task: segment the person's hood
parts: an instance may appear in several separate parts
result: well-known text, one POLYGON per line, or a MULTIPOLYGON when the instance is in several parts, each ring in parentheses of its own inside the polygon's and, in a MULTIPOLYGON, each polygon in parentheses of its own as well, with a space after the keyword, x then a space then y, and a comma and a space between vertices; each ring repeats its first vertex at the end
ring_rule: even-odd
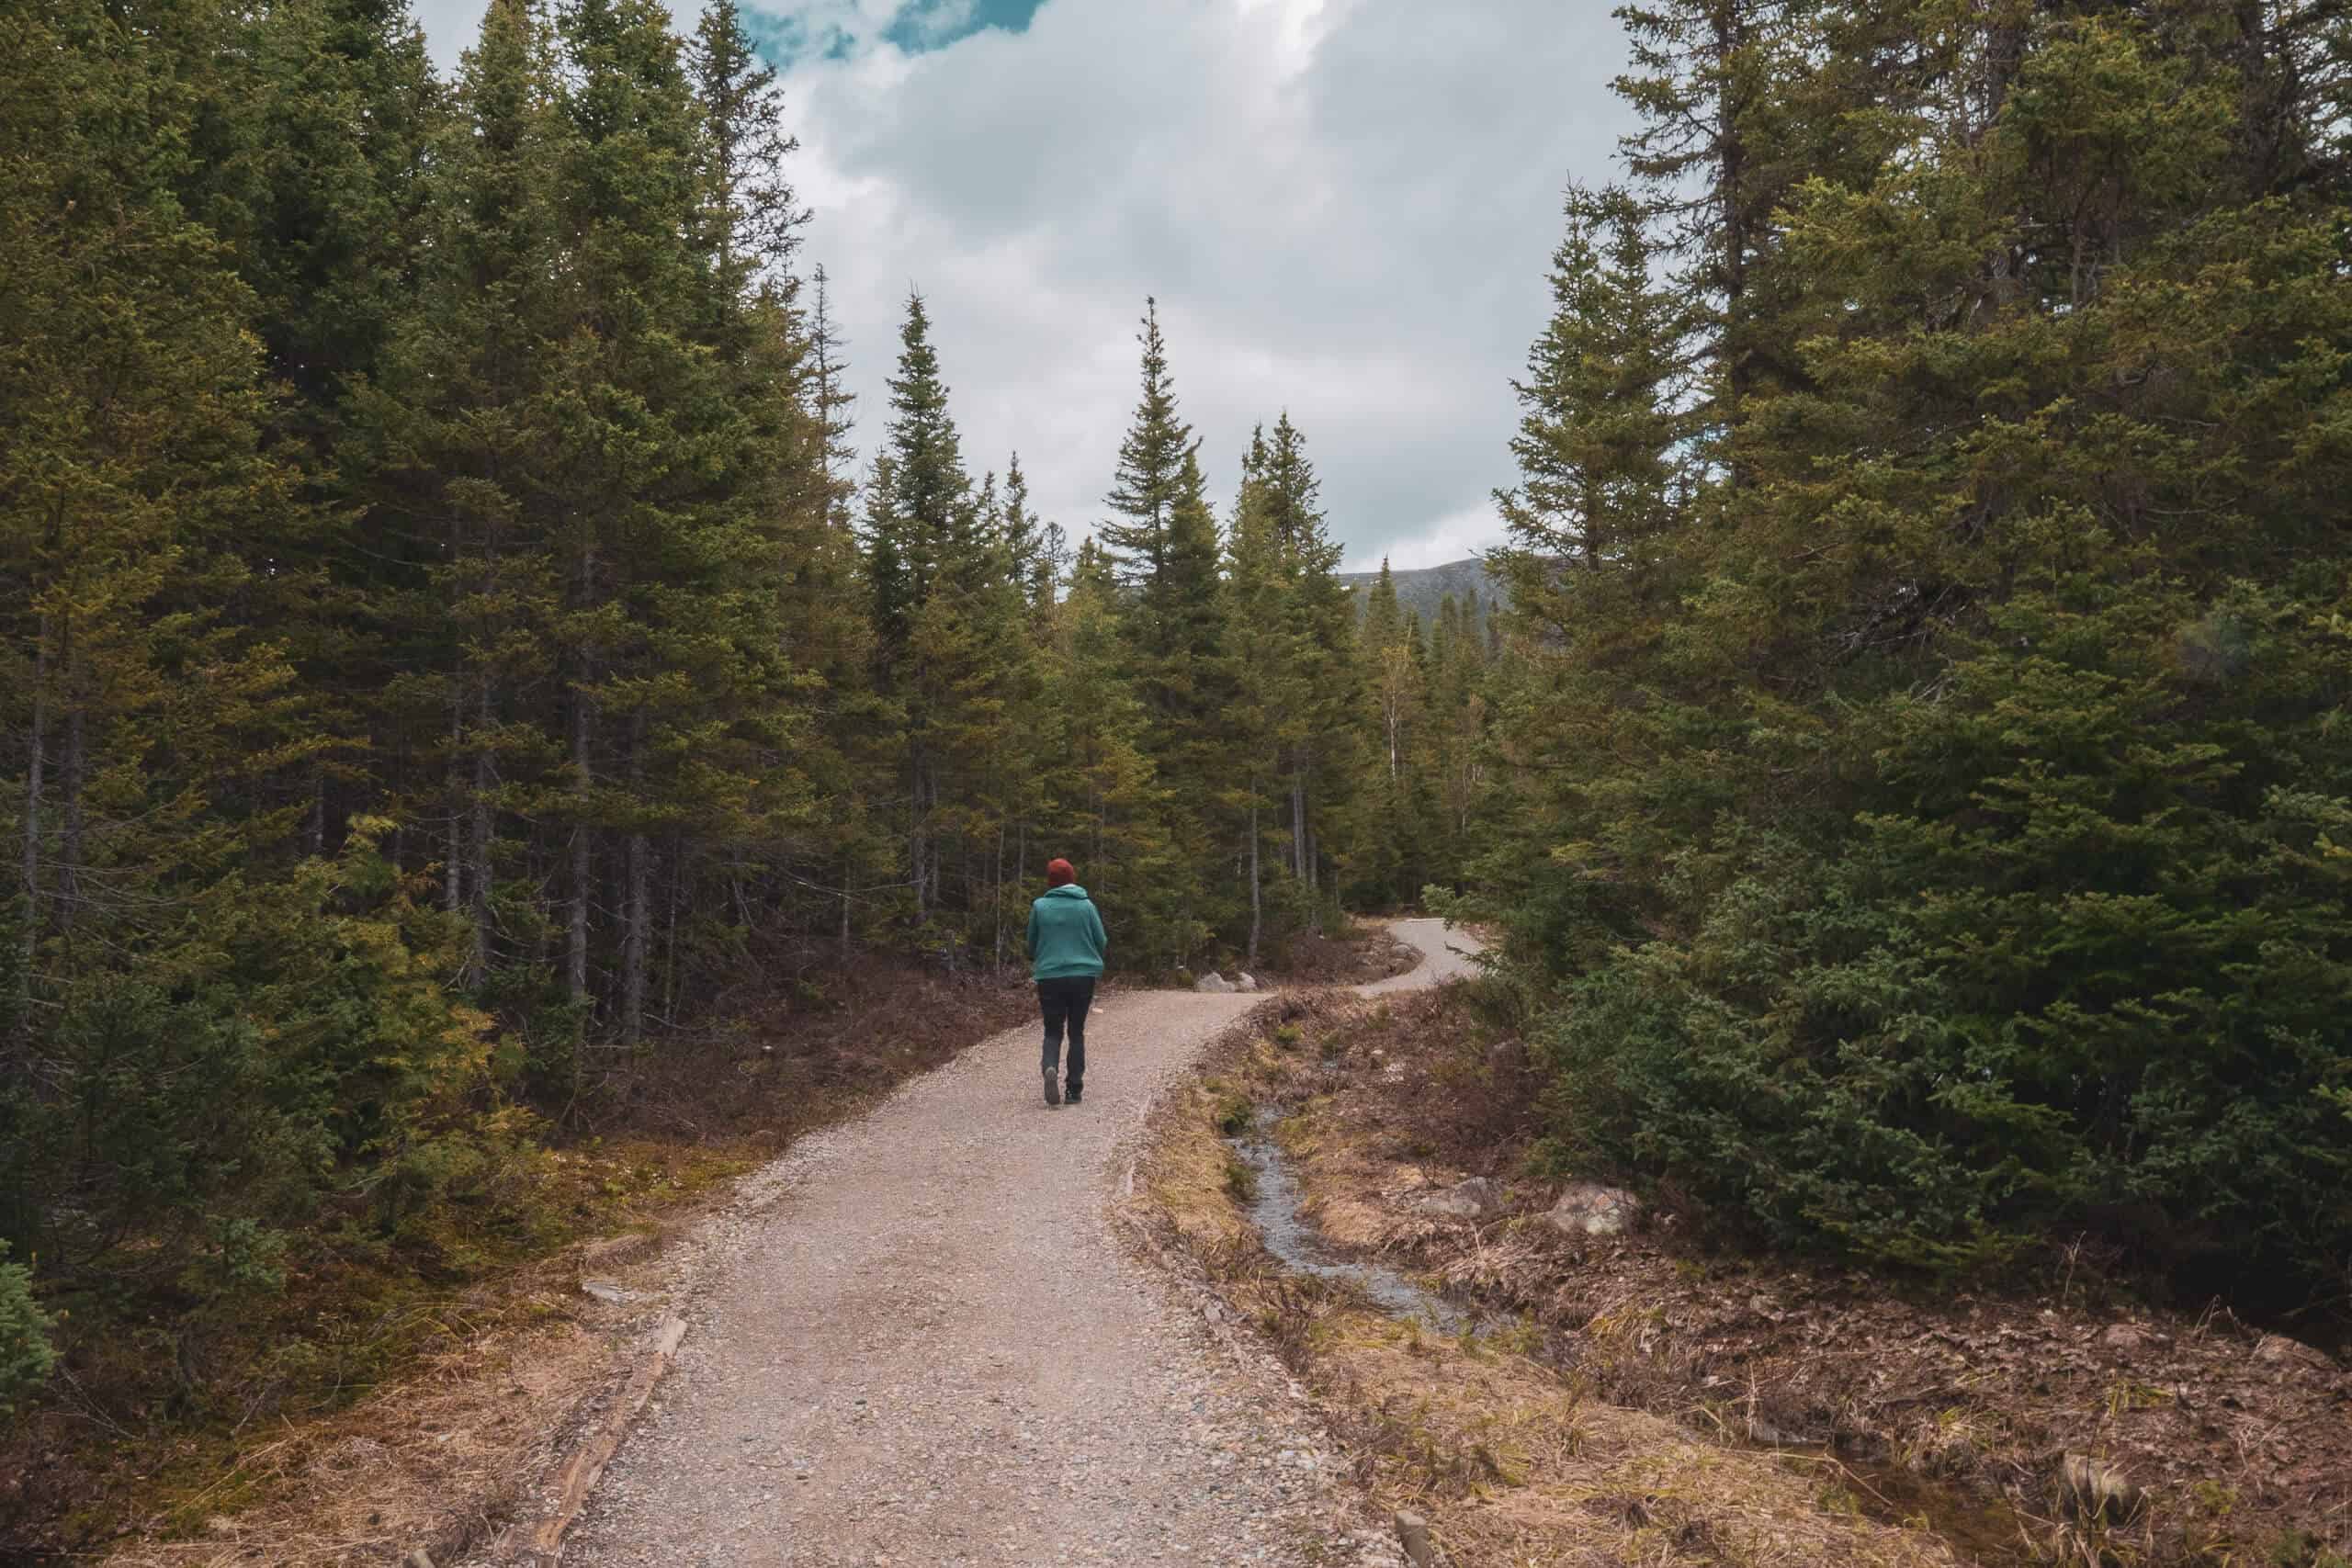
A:
POLYGON ((1047 898, 1072 897, 1084 900, 1089 897, 1086 890, 1082 886, 1074 883, 1049 889, 1041 897, 1047 898))

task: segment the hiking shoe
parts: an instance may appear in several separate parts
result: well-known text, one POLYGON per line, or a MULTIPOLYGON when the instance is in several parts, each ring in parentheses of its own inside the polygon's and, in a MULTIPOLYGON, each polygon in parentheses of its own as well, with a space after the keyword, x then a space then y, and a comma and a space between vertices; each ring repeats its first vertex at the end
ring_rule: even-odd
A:
POLYGON ((1046 1104, 1050 1107, 1057 1107, 1061 1102, 1061 1096, 1055 1073, 1050 1068, 1043 1071, 1043 1091, 1046 1104))
POLYGON ((1066 1096, 1067 1103, 1074 1106, 1081 1102, 1082 1094, 1081 1088, 1075 1083, 1068 1087, 1066 1096))

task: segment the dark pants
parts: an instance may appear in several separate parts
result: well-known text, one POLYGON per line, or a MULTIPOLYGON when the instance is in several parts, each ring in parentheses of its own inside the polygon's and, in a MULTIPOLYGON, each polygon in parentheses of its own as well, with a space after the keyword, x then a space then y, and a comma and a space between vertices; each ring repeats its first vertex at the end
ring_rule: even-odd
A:
POLYGON ((1080 1091, 1085 1069, 1085 1022, 1097 981, 1091 976, 1042 979, 1036 985, 1044 1024, 1042 1071, 1049 1077, 1060 1069, 1064 1030, 1067 1023, 1069 1044, 1066 1077, 1067 1091, 1074 1096, 1080 1091))

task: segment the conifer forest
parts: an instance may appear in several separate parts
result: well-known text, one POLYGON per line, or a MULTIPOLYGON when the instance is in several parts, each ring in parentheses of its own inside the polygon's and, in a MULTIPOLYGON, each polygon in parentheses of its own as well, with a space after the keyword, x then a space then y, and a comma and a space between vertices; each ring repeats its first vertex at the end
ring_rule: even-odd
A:
POLYGON ((238 1330, 328 1254, 463 1273, 450 1215, 505 1215, 513 1173, 709 1031, 730 976, 848 969, 878 954, 941 975, 1023 976, 1023 923, 1052 855, 1077 861, 1131 979, 1264 964, 1358 915, 1425 908, 1490 932, 1487 987, 1522 1021, 1555 1156, 1673 1188, 1747 1241, 1927 1280, 2017 1279, 2091 1236, 2158 1290, 2275 1309, 2352 1292, 2352 19, 2332 0, 1645 0, 1621 10, 1636 130, 1611 167, 1566 170, 1546 319, 1529 319, 1491 592, 1412 608, 1387 572, 1358 591, 1304 429, 1273 387, 1245 451, 1204 454, 1184 410, 1192 348, 1138 297, 1132 403, 1093 516, 1042 517, 1017 453, 969 450, 926 298, 908 292, 898 342, 843 344, 795 187, 791 113, 732 0, 684 34, 662 0, 495 0, 455 72, 435 72, 404 0, 14 0, 0 23, 0 1423, 139 1363, 156 1406, 211 1420, 262 1377, 238 1330), (850 353, 892 360, 887 407, 850 399, 850 353), (1212 494, 1204 457, 1240 465, 1238 490, 1212 494))

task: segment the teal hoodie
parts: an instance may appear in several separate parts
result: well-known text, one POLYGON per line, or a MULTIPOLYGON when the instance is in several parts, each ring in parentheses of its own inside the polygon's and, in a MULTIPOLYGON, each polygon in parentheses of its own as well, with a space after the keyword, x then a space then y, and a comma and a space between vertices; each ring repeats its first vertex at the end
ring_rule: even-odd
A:
POLYGON ((1033 963, 1034 980, 1100 976, 1103 968, 1108 939, 1098 911, 1083 887, 1073 884, 1053 888, 1034 901, 1026 941, 1033 963))

